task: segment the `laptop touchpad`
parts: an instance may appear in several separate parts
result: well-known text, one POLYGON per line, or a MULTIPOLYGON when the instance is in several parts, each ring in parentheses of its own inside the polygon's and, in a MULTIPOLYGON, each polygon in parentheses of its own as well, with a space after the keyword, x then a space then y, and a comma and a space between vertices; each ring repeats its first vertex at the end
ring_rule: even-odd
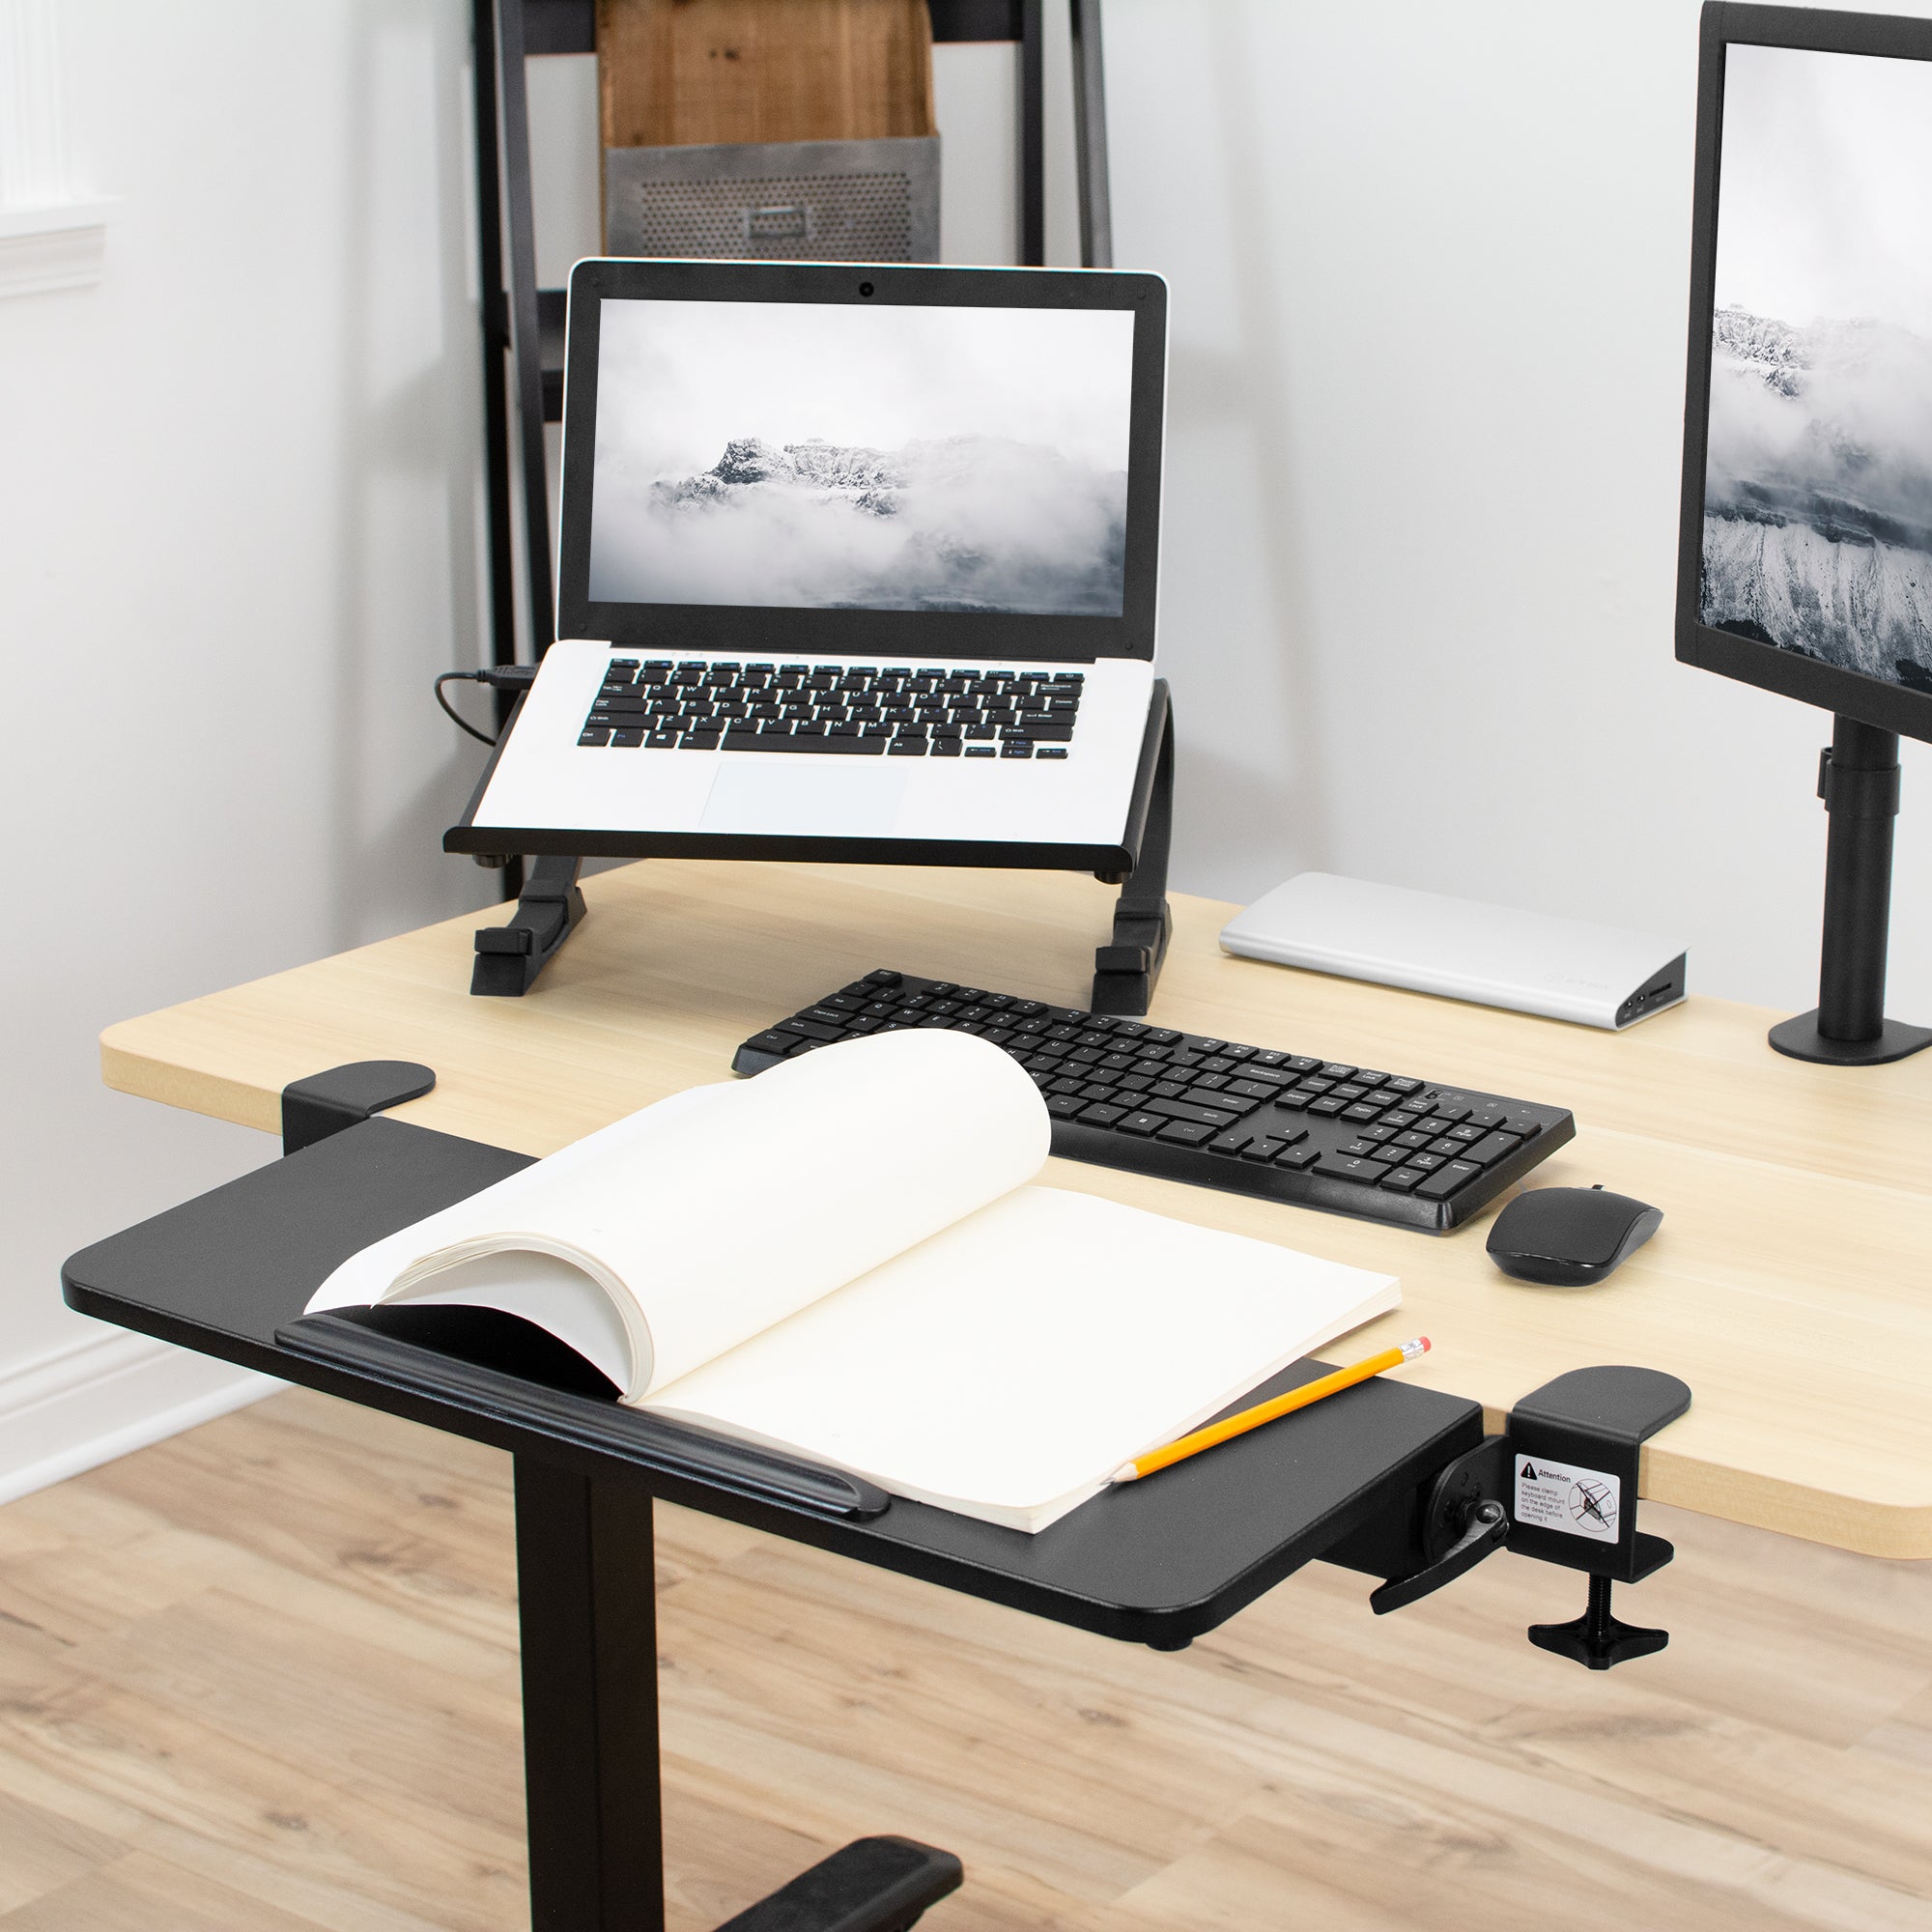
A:
POLYGON ((722 765, 705 805, 699 828, 706 832, 831 837, 891 837, 908 776, 903 768, 895 770, 886 758, 828 758, 799 753, 771 753, 729 760, 722 765))

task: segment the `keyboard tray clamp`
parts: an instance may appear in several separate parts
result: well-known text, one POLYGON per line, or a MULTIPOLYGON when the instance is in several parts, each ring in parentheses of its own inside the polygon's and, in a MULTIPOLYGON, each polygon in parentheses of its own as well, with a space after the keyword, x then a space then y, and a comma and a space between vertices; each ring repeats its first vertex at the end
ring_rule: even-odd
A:
POLYGON ((1370 1605, 1378 1616, 1408 1605, 1453 1580, 1498 1548, 1589 1575, 1585 1613, 1569 1623, 1531 1625, 1526 1632, 1530 1643, 1600 1671, 1666 1646, 1667 1632, 1626 1625, 1610 1609, 1613 1583, 1638 1583, 1673 1559, 1670 1543, 1636 1529, 1641 1443, 1690 1408, 1692 1391, 1678 1377, 1637 1366, 1605 1365, 1568 1372, 1518 1401, 1501 1432, 1444 1464, 1427 1489, 1366 1520, 1325 1552, 1325 1560, 1390 1579, 1371 1593, 1370 1605))

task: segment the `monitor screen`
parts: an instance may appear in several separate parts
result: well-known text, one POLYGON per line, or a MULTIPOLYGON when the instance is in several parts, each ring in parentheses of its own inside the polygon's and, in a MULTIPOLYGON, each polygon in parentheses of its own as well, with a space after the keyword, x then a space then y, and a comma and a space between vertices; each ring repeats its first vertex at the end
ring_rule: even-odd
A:
POLYGON ((1724 53, 1698 614, 1703 625, 1911 690, 1932 693, 1932 66, 1918 60, 1735 43, 1724 53))
POLYGON ((1123 309, 606 298, 601 305, 586 594, 594 605, 768 607, 801 611, 932 611, 1120 619, 1123 611, 1135 315, 1123 309))

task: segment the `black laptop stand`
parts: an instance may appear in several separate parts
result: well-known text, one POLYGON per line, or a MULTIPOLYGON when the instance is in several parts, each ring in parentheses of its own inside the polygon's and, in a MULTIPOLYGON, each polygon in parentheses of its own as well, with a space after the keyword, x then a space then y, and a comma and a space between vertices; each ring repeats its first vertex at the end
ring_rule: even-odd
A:
MULTIPOLYGON (((496 765, 486 768, 462 820, 444 836, 444 850, 501 859, 501 845, 533 857, 507 923, 476 930, 471 995, 520 997, 528 990, 587 914, 578 876, 584 857, 724 859, 1084 870, 1121 888, 1109 942, 1097 948, 1092 1011, 1139 1017, 1149 1010, 1171 935, 1172 922, 1166 896, 1173 812, 1174 754, 1171 695, 1164 679, 1152 684, 1148 722, 1121 841, 1115 846, 1063 846, 980 840, 816 839, 756 835, 476 830, 471 820, 496 765)), ((505 743, 516 724, 515 713, 502 732, 505 743)))
MULTIPOLYGON (((1389 1579, 1370 1600, 1379 1611, 1417 1599, 1525 1532, 1507 1516, 1512 1436, 1485 1436, 1480 1404, 1380 1378, 1141 1483, 1108 1491, 1036 1536, 902 1499, 620 1406, 595 1373, 538 1330, 465 1310, 388 1311, 363 1320, 301 1315, 320 1282, 356 1250, 531 1164, 525 1155, 376 1117, 434 1080, 412 1063, 361 1063, 298 1081, 285 1094, 285 1157, 71 1257, 62 1273, 67 1301, 83 1314, 510 1451, 514 1461, 532 1923, 541 1932, 663 1932, 652 1517, 656 1497, 1113 1638, 1179 1650, 1317 1557, 1389 1579)), ((1560 1454, 1628 1475, 1617 1541, 1526 1551, 1592 1572, 1591 1612, 1575 1627, 1538 1627, 1537 1640, 1600 1668, 1663 1641, 1609 1617, 1609 1578, 1636 1579, 1669 1559, 1668 1546, 1634 1533, 1636 1443, 1690 1401, 1683 1384, 1646 1370, 1603 1369, 1561 1378, 1518 1410, 1541 1456, 1560 1454)), ((956 1858, 884 1835, 850 1844, 720 1932, 899 1932, 961 1880, 956 1858)), ((1303 1360, 1263 1386, 1270 1394, 1325 1372, 1303 1360)))

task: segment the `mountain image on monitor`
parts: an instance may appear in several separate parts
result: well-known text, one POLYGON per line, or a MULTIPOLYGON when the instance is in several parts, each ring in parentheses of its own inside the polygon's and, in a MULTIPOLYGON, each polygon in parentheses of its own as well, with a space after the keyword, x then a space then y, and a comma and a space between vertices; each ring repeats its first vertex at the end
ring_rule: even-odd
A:
POLYGON ((1932 340, 1868 316, 1800 325, 1732 306, 1717 310, 1714 331, 1700 613, 1705 623, 1876 677, 1932 692, 1932 340))
POLYGON ((1702 623, 1891 683, 1932 692, 1932 63, 1745 43, 1728 45, 1724 58, 1699 608, 1702 623))
POLYGON ((611 477, 599 503, 593 597, 617 601, 1118 616, 1122 604, 1127 490, 1125 469, 1101 467, 1054 446, 1007 437, 956 435, 883 448, 810 440, 783 444, 749 432, 729 438, 714 465, 694 472, 611 477))

